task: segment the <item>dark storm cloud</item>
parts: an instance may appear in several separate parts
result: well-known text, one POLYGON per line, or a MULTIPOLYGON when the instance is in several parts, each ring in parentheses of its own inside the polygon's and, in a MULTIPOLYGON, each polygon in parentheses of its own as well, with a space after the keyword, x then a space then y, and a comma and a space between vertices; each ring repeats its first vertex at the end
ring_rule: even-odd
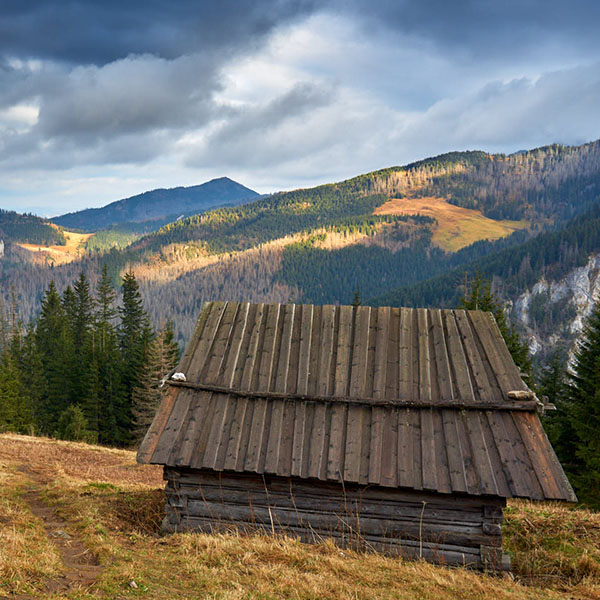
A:
MULTIPOLYGON (((112 172, 119 183, 150 173, 153 186, 182 185, 181 174, 189 180, 234 174, 251 187, 259 176, 262 190, 338 179, 387 165, 407 162, 447 150, 473 148, 509 151, 555 142, 572 143, 600 137, 600 111, 597 100, 600 89, 600 0, 513 0, 255 0, 5 0, 0 3, 0 174, 6 187, 18 192, 34 178, 41 189, 94 191, 100 187, 93 180, 112 172)), ((126 190, 130 194, 143 191, 145 186, 126 190)))
POLYGON ((311 10, 311 0, 221 0, 217 1, 191 0, 81 0, 4 0, 1 7, 0 32, 0 56, 64 61, 68 63, 102 65, 131 54, 150 54, 169 59, 199 51, 229 51, 242 48, 252 44, 276 27, 311 10))
POLYGON ((555 46, 567 55, 574 51, 598 51, 600 44, 598 29, 600 22, 600 3, 593 0, 421 0, 377 0, 367 3, 357 0, 332 0, 330 6, 341 13, 351 13, 358 15, 368 23, 377 23, 380 27, 406 35, 412 35, 430 40, 440 49, 462 52, 466 56, 475 57, 484 62, 491 58, 502 59, 529 52, 546 51, 548 46, 555 46))

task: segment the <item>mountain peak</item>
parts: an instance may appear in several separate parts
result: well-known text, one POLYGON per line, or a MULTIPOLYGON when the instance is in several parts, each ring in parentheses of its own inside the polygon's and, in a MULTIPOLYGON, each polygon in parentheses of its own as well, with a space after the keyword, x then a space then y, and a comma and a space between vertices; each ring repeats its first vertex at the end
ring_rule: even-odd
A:
POLYGON ((174 219, 181 215, 192 215, 214 208, 230 205, 237 205, 257 198, 260 194, 226 177, 220 177, 195 186, 167 188, 159 188, 113 202, 101 208, 86 209, 59 216, 52 219, 55 224, 85 231, 96 231, 127 222, 140 222, 157 220, 168 221, 170 217, 174 219))

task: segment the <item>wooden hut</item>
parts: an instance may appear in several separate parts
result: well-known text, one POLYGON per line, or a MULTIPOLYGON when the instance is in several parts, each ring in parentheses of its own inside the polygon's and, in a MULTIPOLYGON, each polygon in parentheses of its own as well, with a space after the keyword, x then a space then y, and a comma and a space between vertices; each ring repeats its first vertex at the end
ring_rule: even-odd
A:
POLYGON ((491 314, 477 311, 211 302, 204 306, 195 332, 177 368, 188 381, 169 381, 170 388, 138 452, 138 462, 164 465, 167 502, 164 531, 214 531, 234 526, 296 535, 306 541, 332 538, 341 544, 370 548, 446 563, 493 569, 508 568, 502 549, 501 525, 506 498, 577 501, 538 419, 539 402, 523 382, 491 314))

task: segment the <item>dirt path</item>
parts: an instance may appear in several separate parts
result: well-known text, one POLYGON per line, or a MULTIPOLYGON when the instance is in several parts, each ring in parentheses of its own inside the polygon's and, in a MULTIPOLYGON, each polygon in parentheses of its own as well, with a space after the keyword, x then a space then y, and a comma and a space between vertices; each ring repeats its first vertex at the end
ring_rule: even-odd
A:
MULTIPOLYGON (((42 520, 47 533, 49 537, 59 552, 64 568, 63 574, 59 577, 48 582, 45 592, 49 594, 55 594, 66 593, 74 589, 83 589, 92 585, 98 578, 102 570, 95 555, 84 544, 68 521, 58 515, 55 508, 49 505, 43 500, 41 491, 46 483, 40 475, 27 466, 23 465, 18 469, 28 476, 31 481, 22 497, 27 503, 33 514, 42 520)), ((29 600, 35 597, 27 595, 4 596, 13 600, 29 600)))

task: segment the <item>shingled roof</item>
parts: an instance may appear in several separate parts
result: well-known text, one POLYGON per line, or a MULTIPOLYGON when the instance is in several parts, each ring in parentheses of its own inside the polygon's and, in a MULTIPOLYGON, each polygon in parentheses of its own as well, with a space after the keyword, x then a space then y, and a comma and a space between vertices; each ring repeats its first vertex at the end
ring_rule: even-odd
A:
POLYGON ((538 420, 535 399, 513 399, 519 395, 531 398, 491 314, 478 311, 214 302, 205 304, 195 332, 177 369, 186 375, 187 383, 173 382, 139 450, 138 461, 175 467, 256 473, 450 493, 576 501, 575 495, 538 420))

